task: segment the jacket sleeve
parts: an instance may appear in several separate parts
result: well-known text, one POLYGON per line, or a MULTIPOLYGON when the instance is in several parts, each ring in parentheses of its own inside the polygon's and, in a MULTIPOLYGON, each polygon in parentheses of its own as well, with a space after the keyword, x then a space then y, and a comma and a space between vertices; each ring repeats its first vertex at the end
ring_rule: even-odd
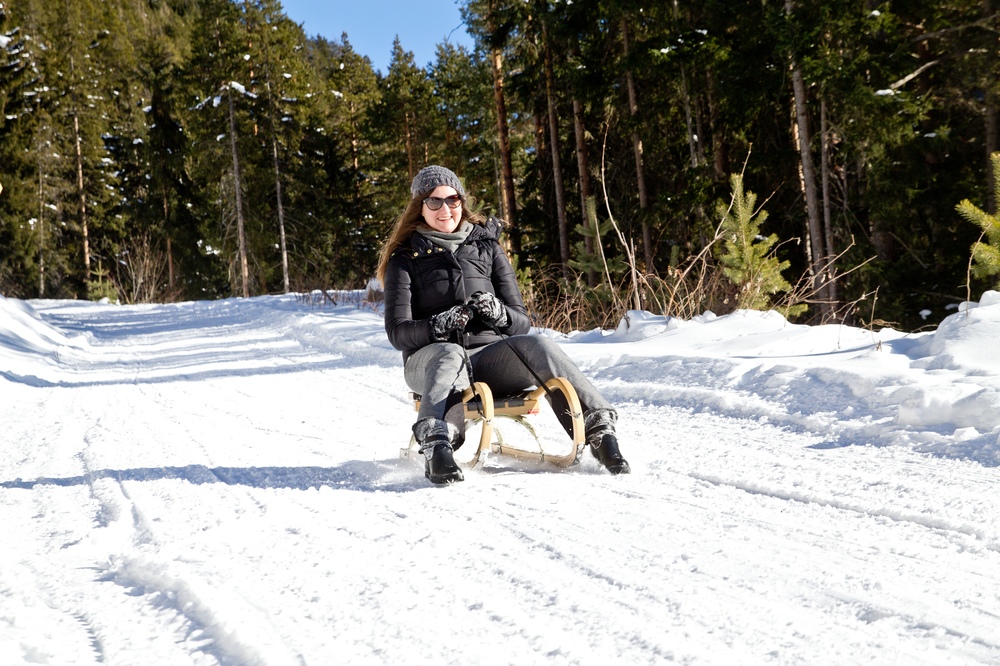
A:
POLYGON ((412 278, 409 263, 399 255, 389 259, 384 280, 384 323, 388 339, 395 349, 405 352, 412 352, 432 342, 430 319, 414 320, 412 313, 412 278))
POLYGON ((506 306, 509 316, 509 324, 500 330, 507 335, 515 335, 528 333, 532 325, 521 295, 514 270, 500 243, 494 244, 491 281, 494 287, 495 293, 506 306))

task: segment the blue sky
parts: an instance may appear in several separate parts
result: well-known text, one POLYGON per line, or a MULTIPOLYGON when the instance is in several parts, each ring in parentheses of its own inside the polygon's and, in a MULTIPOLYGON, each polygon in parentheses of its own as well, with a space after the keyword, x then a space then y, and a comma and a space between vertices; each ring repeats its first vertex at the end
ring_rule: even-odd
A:
POLYGON ((472 47, 472 39, 465 30, 457 0, 280 0, 286 15, 292 20, 302 25, 308 36, 320 35, 338 43, 342 33, 347 32, 348 39, 355 51, 370 58, 375 69, 387 74, 393 41, 398 33, 404 49, 413 52, 416 64, 422 67, 435 60, 435 47, 449 35, 450 43, 472 47))

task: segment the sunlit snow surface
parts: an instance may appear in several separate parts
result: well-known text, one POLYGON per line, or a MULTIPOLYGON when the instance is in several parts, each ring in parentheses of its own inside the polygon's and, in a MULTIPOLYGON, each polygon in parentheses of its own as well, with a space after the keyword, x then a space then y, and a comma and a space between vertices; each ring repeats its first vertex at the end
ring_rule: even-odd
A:
MULTIPOLYGON (((402 379, 401 355, 387 343, 378 311, 355 300, 321 307, 294 296, 130 307, 62 301, 0 301, 0 664, 265 664, 998 664, 1000 652, 1000 293, 988 292, 933 331, 920 334, 792 325, 775 313, 746 312, 681 321, 633 311, 616 331, 538 332, 556 338, 620 411, 619 436, 633 475, 612 478, 588 455, 568 471, 493 457, 453 487, 432 487, 416 463, 398 458, 415 415, 402 379)), ((552 414, 536 417, 544 443, 564 444, 552 414)))

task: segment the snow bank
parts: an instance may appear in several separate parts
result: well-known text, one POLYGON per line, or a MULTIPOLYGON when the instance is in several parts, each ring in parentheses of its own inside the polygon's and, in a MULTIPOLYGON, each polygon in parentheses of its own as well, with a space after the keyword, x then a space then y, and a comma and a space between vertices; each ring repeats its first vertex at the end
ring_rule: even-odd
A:
POLYGON ((86 344, 83 335, 71 336, 57 328, 43 321, 34 308, 27 302, 15 299, 10 299, 0 296, 0 349, 8 349, 30 353, 50 355, 55 354, 60 348, 75 347, 80 348, 86 344))
POLYGON ((720 318, 709 312, 687 321, 655 316, 645 312, 629 312, 614 332, 593 331, 572 333, 566 342, 595 369, 605 368, 624 376, 623 362, 635 367, 627 372, 647 375, 651 384, 668 378, 677 384, 673 392, 661 386, 651 390, 655 400, 770 420, 825 434, 838 444, 897 444, 957 457, 971 457, 988 464, 1000 463, 1000 327, 1000 292, 988 291, 978 303, 968 303, 942 322, 936 331, 907 334, 887 328, 876 331, 839 325, 805 326, 788 323, 778 312, 740 311, 720 318), (716 389, 729 388, 739 399, 727 400, 716 389))
MULTIPOLYGON (((740 311, 721 317, 708 312, 687 321, 631 310, 614 331, 595 330, 562 335, 553 331, 537 331, 556 339, 589 371, 610 382, 614 399, 677 405, 777 423, 827 436, 834 447, 854 444, 903 445, 948 456, 971 457, 989 465, 1000 463, 1000 331, 1000 292, 988 291, 979 302, 965 304, 934 331, 909 334, 887 328, 876 331, 839 325, 807 326, 790 323, 777 312, 740 311), (614 386, 615 378, 644 379, 644 388, 614 386)), ((303 307, 306 302, 291 295, 188 304, 184 309, 192 327, 225 315, 250 327, 266 322, 288 341, 339 358, 363 358, 374 366, 395 367, 400 356, 385 339, 376 305, 363 301, 360 292, 335 305, 303 307)), ((98 334, 112 337, 116 326, 133 325, 139 316, 159 321, 182 311, 175 305, 120 307, 74 302, 36 308, 22 301, 4 299, 0 301, 0 376, 35 385, 64 382, 55 371, 62 360, 96 359, 109 368, 126 366, 129 359, 113 357, 108 347, 58 325, 61 319, 82 308, 106 307, 108 323, 98 334)), ((179 359, 169 355, 175 343, 156 342, 165 359, 163 372, 172 377, 181 361, 193 368, 201 358, 202 372, 240 365, 248 350, 179 359)), ((179 322, 176 340, 183 340, 185 322, 179 322)))
POLYGON ((32 373, 38 370, 39 363, 56 369, 64 357, 79 358, 91 349, 90 340, 86 334, 73 334, 45 322, 36 310, 27 302, 0 296, 0 376, 36 379, 32 383, 43 381, 32 373))

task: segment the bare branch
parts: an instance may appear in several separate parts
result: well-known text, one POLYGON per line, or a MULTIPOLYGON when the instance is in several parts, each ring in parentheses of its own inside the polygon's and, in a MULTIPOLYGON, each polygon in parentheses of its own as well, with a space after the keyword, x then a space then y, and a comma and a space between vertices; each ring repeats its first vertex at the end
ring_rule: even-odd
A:
POLYGON ((889 89, 895 91, 907 83, 912 80, 931 67, 939 63, 942 59, 936 59, 936 60, 926 63, 911 73, 895 82, 889 85, 889 89))
POLYGON ((913 39, 914 43, 936 38, 943 36, 952 32, 958 32, 966 29, 987 26, 990 30, 997 31, 992 26, 988 25, 1000 17, 1000 13, 995 13, 991 15, 969 23, 923 34, 913 39))

